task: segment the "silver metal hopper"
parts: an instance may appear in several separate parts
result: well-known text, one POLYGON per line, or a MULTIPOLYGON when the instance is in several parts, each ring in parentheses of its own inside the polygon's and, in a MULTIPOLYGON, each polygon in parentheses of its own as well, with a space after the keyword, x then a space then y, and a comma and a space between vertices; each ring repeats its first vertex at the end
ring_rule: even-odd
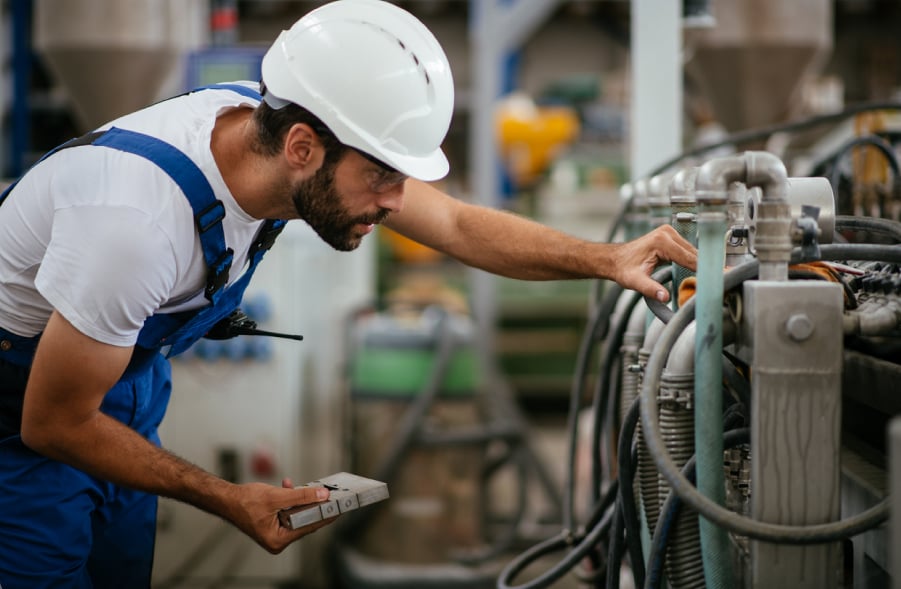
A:
POLYGON ((202 0, 36 0, 34 8, 34 43, 51 73, 66 89, 71 99, 78 122, 84 132, 118 116, 146 105, 156 100, 165 83, 181 71, 181 57, 188 48, 199 45, 206 29, 206 2, 202 0))
POLYGON ((832 19, 832 0, 711 0, 711 11, 716 23, 712 28, 686 30, 686 71, 699 86, 712 105, 717 119, 731 132, 785 121, 793 113, 792 102, 797 100, 802 80, 822 68, 832 49, 833 28, 832 19))

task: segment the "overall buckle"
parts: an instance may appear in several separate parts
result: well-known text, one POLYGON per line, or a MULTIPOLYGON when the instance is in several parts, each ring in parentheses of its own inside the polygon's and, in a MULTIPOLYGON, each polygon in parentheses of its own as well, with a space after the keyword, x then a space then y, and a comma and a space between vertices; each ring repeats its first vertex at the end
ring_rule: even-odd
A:
POLYGON ((204 293, 206 298, 211 301, 217 292, 227 284, 229 276, 229 272, 233 259, 233 252, 232 248, 227 248, 219 257, 213 265, 208 268, 207 277, 207 282, 204 293))
POLYGON ((217 200, 195 214, 195 222, 200 233, 204 233, 223 220, 226 214, 224 205, 221 200, 217 200))

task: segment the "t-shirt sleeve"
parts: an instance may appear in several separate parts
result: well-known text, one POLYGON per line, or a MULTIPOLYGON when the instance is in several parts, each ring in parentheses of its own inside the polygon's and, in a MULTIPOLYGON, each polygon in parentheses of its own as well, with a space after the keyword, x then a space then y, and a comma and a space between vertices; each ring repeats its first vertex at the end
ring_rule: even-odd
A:
POLYGON ((146 318, 151 315, 168 299, 176 280, 177 266, 171 242, 146 211, 124 206, 95 205, 64 208, 55 212, 50 242, 35 281, 36 287, 43 297, 77 329, 92 338, 111 345, 129 346, 134 344, 146 318))

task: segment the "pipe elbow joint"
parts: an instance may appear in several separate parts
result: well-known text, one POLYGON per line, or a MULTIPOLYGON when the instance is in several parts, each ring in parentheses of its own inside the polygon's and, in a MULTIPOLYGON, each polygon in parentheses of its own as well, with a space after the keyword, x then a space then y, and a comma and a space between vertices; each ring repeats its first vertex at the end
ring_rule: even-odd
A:
POLYGON ((787 202, 787 186, 788 174, 783 161, 772 153, 760 151, 749 151, 744 153, 747 167, 746 186, 758 186, 763 190, 762 201, 787 202))
POLYGON ((682 168, 674 175, 670 182, 669 191, 670 201, 671 205, 682 204, 692 204, 696 203, 695 189, 698 172, 698 167, 682 168))
POLYGON ((699 205, 710 205, 725 204, 728 199, 728 187, 732 182, 744 180, 746 175, 746 158, 742 156, 729 156, 710 160, 698 169, 696 181, 696 194, 699 205))

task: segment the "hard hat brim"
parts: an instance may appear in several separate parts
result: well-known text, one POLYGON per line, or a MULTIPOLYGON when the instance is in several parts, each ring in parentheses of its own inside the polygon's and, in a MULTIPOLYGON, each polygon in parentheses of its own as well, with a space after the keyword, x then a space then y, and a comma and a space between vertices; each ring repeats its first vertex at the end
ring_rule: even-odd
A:
MULTIPOLYGON (((395 169, 412 178, 428 182, 444 178, 449 173, 449 163, 446 156, 440 148, 426 157, 414 157, 397 154, 390 154, 384 151, 379 152, 374 156, 395 169)), ((356 147, 368 153, 371 152, 363 147, 356 147)))

